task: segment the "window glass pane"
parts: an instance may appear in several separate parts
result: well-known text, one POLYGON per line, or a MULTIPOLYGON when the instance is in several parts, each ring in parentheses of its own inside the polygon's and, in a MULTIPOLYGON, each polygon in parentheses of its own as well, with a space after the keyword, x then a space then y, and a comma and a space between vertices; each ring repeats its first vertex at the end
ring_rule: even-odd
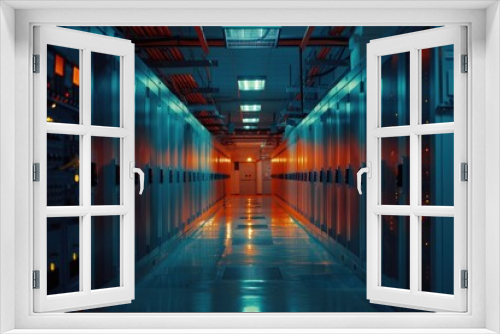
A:
POLYGON ((92 75, 91 84, 92 88, 91 99, 91 124, 101 126, 111 126, 116 127, 120 126, 120 56, 109 55, 95 52, 92 52, 91 58, 92 70, 91 77, 92 75))
POLYGON ((409 83, 409 67, 410 52, 381 56, 381 127, 409 125, 409 120, 410 90, 409 83))
POLYGON ((421 50, 421 66, 422 70, 421 74, 422 90, 422 124, 433 123, 454 122, 454 54, 453 45, 439 47, 421 50))
POLYGON ((422 205, 454 206, 454 172, 453 168, 454 160, 454 134, 439 134, 435 135, 422 135, 422 205))
POLYGON ((47 122, 55 122, 62 123, 79 124, 80 120, 79 101, 79 62, 80 50, 56 46, 48 45, 47 48, 47 122))
POLYGON ((71 206, 80 204, 79 197, 79 183, 80 179, 79 172, 79 158, 80 140, 79 136, 72 135, 52 134, 47 134, 47 206, 71 206))
POLYGON ((453 284, 454 272, 454 219, 451 217, 422 217, 422 290, 424 291, 447 294, 454 294, 453 284))
POLYGON ((410 197, 410 181, 409 177, 410 169, 410 141, 409 137, 391 137, 381 139, 381 179, 382 201, 382 205, 409 205, 410 197))
POLYGON ((120 286, 120 216, 94 216, 91 222, 91 261, 92 265, 91 272, 91 290, 120 286))
POLYGON ((92 137, 91 142, 92 157, 91 172, 91 182, 92 194, 91 205, 120 205, 120 138, 96 137, 92 137))
POLYGON ((80 217, 65 217, 61 218, 47 218, 47 295, 66 293, 79 291, 79 227, 80 217))
POLYGON ((410 289, 409 276, 410 254, 409 250, 410 244, 410 221, 408 216, 381 216, 381 265, 382 271, 381 286, 404 289, 410 289))

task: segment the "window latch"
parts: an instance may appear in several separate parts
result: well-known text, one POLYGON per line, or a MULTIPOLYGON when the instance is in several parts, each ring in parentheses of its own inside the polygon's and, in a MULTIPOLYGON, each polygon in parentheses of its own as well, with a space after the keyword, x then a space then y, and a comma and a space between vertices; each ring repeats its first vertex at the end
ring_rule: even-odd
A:
POLYGON ((140 187, 139 194, 142 195, 144 188, 144 172, 139 168, 135 167, 135 161, 134 163, 133 161, 129 163, 129 175, 132 180, 134 178, 134 174, 138 174, 140 179, 139 180, 140 187))
POLYGON ((362 194, 361 185, 362 180, 362 176, 365 172, 367 174, 367 178, 371 178, 372 173, 371 172, 371 162, 367 162, 367 166, 363 168, 359 169, 359 170, 357 173, 357 188, 360 195, 362 194))

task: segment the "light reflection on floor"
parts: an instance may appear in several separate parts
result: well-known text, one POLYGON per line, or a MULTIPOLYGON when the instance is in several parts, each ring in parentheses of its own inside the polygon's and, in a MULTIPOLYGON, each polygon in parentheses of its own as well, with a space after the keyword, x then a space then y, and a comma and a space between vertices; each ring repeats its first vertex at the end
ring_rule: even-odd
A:
POLYGON ((101 312, 356 312, 391 311, 389 307, 374 306, 366 300, 365 284, 348 269, 338 262, 315 240, 311 237, 269 196, 235 196, 228 200, 225 209, 221 210, 195 233, 186 239, 161 263, 143 278, 136 282, 136 298, 131 304, 94 310, 101 312))

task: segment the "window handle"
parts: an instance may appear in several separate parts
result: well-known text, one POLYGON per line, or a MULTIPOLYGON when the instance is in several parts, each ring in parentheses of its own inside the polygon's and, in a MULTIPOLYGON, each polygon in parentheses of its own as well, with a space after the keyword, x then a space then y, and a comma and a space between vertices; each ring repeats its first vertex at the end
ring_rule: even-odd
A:
POLYGON ((134 174, 136 173, 139 175, 139 179, 140 189, 139 194, 142 195, 144 187, 144 173, 140 168, 136 168, 134 162, 130 162, 129 167, 129 175, 132 180, 134 178, 134 174))
POLYGON ((371 178, 371 162, 367 162, 367 167, 361 168, 357 173, 357 188, 360 195, 362 194, 361 185, 362 180, 362 176, 365 172, 367 174, 367 178, 371 178))

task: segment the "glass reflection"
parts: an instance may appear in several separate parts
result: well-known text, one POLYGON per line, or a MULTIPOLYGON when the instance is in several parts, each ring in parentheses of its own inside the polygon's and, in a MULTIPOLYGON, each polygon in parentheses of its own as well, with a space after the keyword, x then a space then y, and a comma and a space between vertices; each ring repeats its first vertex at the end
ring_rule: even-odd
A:
POLYGON ((421 50, 421 65, 422 99, 421 103, 422 113, 422 124, 433 123, 454 122, 454 54, 453 45, 439 47, 421 50))
POLYGON ((454 134, 439 134, 435 135, 422 135, 422 205, 454 206, 454 172, 453 168, 454 160, 454 134))
POLYGON ((91 98, 91 125, 120 127, 120 57, 96 52, 92 52, 91 59, 92 69, 91 78, 92 76, 91 87, 92 91, 91 98))
POLYGON ((92 192, 91 205, 120 205, 120 138, 92 137, 91 142, 92 157, 91 172, 91 180, 92 192))
POLYGON ((409 235, 410 237, 410 221, 408 216, 381 216, 382 232, 382 253, 381 258, 382 276, 381 278, 382 286, 395 288, 406 289, 410 289, 409 276, 410 254, 409 250, 410 244, 409 235))
POLYGON ((79 221, 80 217, 63 217, 59 218, 47 218, 47 294, 49 295, 73 292, 79 291, 79 221))
POLYGON ((80 179, 79 172, 79 136, 55 134, 47 134, 47 206, 72 206, 80 204, 79 199, 79 183, 80 179))
POLYGON ((409 137, 392 137, 381 139, 381 173, 382 205, 409 205, 410 195, 409 196, 410 186, 410 160, 409 156, 410 152, 410 141, 409 137))
POLYGON ((92 241, 91 260, 92 266, 91 289, 100 289, 120 286, 120 216, 98 216, 91 219, 91 235, 92 241))
POLYGON ((409 125, 410 95, 409 67, 410 52, 381 56, 381 127, 409 125))
POLYGON ((51 122, 75 124, 79 124, 80 120, 79 99, 79 62, 80 50, 57 46, 49 45, 47 47, 47 122, 51 122))
POLYGON ((422 217, 422 274, 422 290, 424 291, 447 294, 454 294, 453 284, 454 272, 454 219, 451 217, 422 217))

